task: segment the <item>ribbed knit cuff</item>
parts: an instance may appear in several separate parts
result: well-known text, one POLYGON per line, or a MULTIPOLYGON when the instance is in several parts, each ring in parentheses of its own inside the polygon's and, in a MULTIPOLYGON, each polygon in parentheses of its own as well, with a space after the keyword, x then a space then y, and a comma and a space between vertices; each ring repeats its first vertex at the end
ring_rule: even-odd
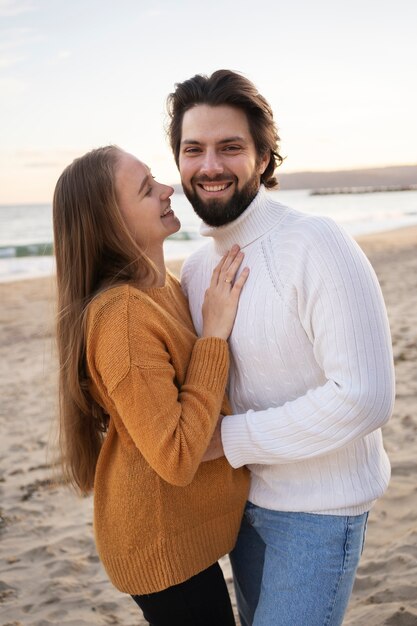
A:
POLYGON ((224 389, 227 379, 229 368, 229 348, 226 340, 215 337, 199 338, 195 343, 187 372, 187 383, 202 385, 206 389, 216 391, 224 389))
POLYGON ((235 469, 241 467, 250 462, 249 457, 251 450, 253 453, 253 446, 248 438, 248 434, 246 424, 246 414, 236 415, 225 416, 222 421, 221 428, 221 437, 225 456, 231 466, 235 469))

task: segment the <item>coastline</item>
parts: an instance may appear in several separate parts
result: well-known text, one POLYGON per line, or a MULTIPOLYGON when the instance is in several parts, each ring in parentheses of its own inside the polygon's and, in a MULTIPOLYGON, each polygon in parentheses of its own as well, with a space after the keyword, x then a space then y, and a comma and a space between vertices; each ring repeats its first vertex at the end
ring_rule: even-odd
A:
MULTIPOLYGON (((308 189, 277 189, 269 192, 273 200, 307 214, 326 216, 337 222, 351 235, 356 238, 364 234, 369 234, 411 227, 417 225, 417 190, 397 192, 379 192, 371 194, 358 194, 352 199, 348 193, 329 196, 311 196, 312 186, 308 189)), ((54 258, 46 255, 52 253, 53 243, 51 206, 47 204, 14 206, 0 205, 0 222, 5 227, 0 232, 0 282, 11 282, 48 275, 54 271, 54 258)), ((203 244, 204 238, 199 234, 200 222, 183 193, 176 193, 173 199, 174 209, 182 224, 181 230, 167 239, 164 246, 166 260, 185 258, 203 244)))
MULTIPOLYGON (((46 624, 88 626, 112 623, 127 626, 144 624, 133 602, 111 586, 96 556, 92 534, 92 498, 80 499, 61 486, 51 485, 50 450, 54 435, 51 429, 57 406, 56 390, 57 368, 53 337, 54 301, 54 276, 50 276, 0 283, 1 308, 0 313, 0 384, 2 399, 0 425, 4 451, 0 464, 0 485, 1 503, 0 534, 2 549, 0 560, 0 604, 3 618, 1 625, 46 624)), ((377 274, 383 291, 391 327, 397 382, 397 393, 393 417, 384 429, 384 440, 392 465, 392 477, 388 490, 371 511, 365 548, 344 626, 417 625, 417 601, 414 584, 417 579, 417 531, 415 526, 417 465, 414 443, 417 431, 417 254, 417 226, 355 237, 369 258, 377 274)), ((229 588, 233 594, 229 561, 225 557, 222 562, 229 588)), ((178 274, 183 260, 168 260, 167 265, 173 273, 178 274)))

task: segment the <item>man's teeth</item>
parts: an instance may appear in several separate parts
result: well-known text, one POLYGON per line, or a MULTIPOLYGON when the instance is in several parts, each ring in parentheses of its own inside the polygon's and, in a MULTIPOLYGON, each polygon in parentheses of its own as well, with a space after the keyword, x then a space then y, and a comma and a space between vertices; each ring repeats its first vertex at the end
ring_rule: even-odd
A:
POLYGON ((161 217, 163 217, 173 210, 170 208, 172 207, 168 207, 161 215, 161 217))
POLYGON ((220 185, 202 185, 203 189, 208 192, 216 192, 221 191, 227 188, 228 187, 228 183, 220 185))

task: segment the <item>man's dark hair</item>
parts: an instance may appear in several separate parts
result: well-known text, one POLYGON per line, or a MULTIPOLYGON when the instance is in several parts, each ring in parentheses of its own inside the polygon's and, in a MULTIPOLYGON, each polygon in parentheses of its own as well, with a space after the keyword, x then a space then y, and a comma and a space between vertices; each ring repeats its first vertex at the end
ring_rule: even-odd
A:
POLYGON ((177 166, 179 166, 179 158, 183 117, 187 110, 196 105, 203 104, 211 106, 229 105, 243 110, 247 117, 250 130, 259 159, 266 154, 270 154, 270 159, 261 179, 266 188, 273 188, 279 183, 274 175, 276 168, 280 166, 284 159, 279 153, 279 138, 271 107, 266 100, 258 91, 254 84, 243 76, 230 70, 218 70, 209 77, 204 75, 198 75, 175 85, 175 91, 170 94, 167 99, 167 106, 169 117, 167 133, 177 166))

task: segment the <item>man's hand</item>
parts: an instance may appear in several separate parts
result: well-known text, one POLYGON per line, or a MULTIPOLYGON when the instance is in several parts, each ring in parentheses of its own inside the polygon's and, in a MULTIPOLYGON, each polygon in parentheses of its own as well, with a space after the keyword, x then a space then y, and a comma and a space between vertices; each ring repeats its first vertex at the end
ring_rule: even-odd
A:
POLYGON ((214 432, 212 438, 206 451, 202 459, 202 462, 211 461, 219 458, 224 456, 224 452, 222 443, 221 438, 221 423, 224 415, 220 415, 214 432))

